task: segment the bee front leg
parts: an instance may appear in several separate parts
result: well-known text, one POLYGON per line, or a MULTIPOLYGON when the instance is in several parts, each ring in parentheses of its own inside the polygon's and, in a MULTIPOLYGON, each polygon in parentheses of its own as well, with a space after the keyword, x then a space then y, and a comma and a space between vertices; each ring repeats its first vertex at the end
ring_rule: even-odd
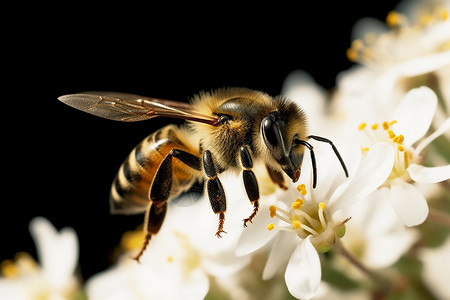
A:
POLYGON ((252 214, 248 218, 244 219, 244 227, 247 227, 248 222, 252 223, 252 219, 256 216, 259 208, 259 199, 260 197, 258 183, 256 177, 254 173, 251 169, 253 168, 253 161, 251 156, 250 151, 247 146, 242 146, 240 149, 240 159, 241 165, 243 169, 243 180, 247 195, 250 201, 254 206, 252 214))
POLYGON ((208 195, 212 209, 214 213, 219 214, 219 223, 217 231, 216 236, 220 238, 222 233, 226 233, 223 229, 226 207, 226 198, 224 190, 222 185, 217 175, 217 170, 210 151, 206 149, 203 154, 203 168, 208 179, 207 186, 208 195))

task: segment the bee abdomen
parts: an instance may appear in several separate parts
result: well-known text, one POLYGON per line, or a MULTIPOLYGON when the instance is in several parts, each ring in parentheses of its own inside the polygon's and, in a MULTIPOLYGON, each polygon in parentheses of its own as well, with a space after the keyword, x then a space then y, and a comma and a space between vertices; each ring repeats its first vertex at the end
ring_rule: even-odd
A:
MULTIPOLYGON (((188 137, 188 134, 176 134, 181 130, 173 125, 169 125, 157 131, 150 135, 134 148, 121 166, 114 180, 111 188, 110 199, 111 212, 129 214, 140 213, 144 212, 149 201, 149 192, 159 167, 164 159, 172 149, 177 148, 196 154, 195 151, 188 149, 179 137, 188 137)), ((176 159, 173 163, 172 172, 173 178, 172 183, 170 200, 191 186, 197 175, 193 170, 189 171, 179 162, 176 159)))

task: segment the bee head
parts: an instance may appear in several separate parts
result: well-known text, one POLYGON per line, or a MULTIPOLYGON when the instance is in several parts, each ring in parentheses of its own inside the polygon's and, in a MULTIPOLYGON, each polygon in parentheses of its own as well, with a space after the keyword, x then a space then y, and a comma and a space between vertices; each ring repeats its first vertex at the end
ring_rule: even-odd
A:
MULTIPOLYGON (((297 105, 289 101, 279 98, 278 100, 278 109, 267 114, 262 120, 260 124, 260 131, 262 139, 270 154, 285 173, 295 182, 299 180, 305 146, 298 141, 306 139, 306 118, 304 114, 297 105)), ((273 101, 277 101, 276 97, 273 101)))

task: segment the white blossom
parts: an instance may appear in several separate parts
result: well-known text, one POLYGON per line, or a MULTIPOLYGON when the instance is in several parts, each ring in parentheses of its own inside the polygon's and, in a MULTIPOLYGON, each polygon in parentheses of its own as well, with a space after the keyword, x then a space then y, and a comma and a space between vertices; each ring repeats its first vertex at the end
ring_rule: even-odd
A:
POLYGON ((419 256, 423 264, 422 278, 425 283, 433 294, 440 299, 450 299, 450 286, 448 283, 448 279, 450 275, 450 264, 448 263, 450 259, 450 237, 447 237, 446 241, 440 246, 436 248, 427 248, 421 249, 419 256))
MULTIPOLYGON (((250 257, 236 257, 234 251, 236 242, 243 227, 241 218, 233 217, 235 212, 233 198, 239 201, 243 199, 229 197, 227 214, 224 229, 229 233, 218 239, 215 235, 218 222, 218 218, 212 211, 208 200, 204 197, 188 207, 170 205, 162 227, 159 233, 152 238, 139 263, 131 259, 137 250, 126 253, 115 266, 92 277, 87 284, 87 293, 90 299, 186 299, 203 299, 209 291, 211 277, 221 278, 233 275, 248 264, 250 257)), ((225 188, 229 179, 223 180, 225 188)), ((235 180, 234 176, 230 176, 231 181, 235 180)), ((251 209, 249 200, 247 204, 251 209)), ((233 195, 231 190, 229 194, 233 195)))
MULTIPOLYGON (((287 286, 291 294, 300 299, 311 299, 318 290, 321 280, 321 266, 318 252, 326 252, 332 247, 337 237, 341 237, 345 231, 345 224, 351 216, 344 216, 336 214, 340 210, 367 196, 382 184, 388 177, 393 164, 393 157, 385 154, 392 151, 389 145, 380 143, 359 160, 358 152, 349 155, 354 158, 349 161, 349 169, 353 171, 351 177, 344 181, 342 171, 339 164, 334 163, 324 155, 317 159, 323 163, 318 171, 319 176, 316 190, 312 189, 310 172, 304 172, 300 181, 307 182, 308 189, 305 185, 299 185, 300 198, 281 199, 274 205, 270 206, 269 213, 262 211, 258 217, 260 223, 268 224, 267 228, 276 239, 268 259, 263 275, 263 279, 268 279, 275 275, 281 268, 285 268, 285 278, 287 286)), ((262 247, 265 243, 249 243, 249 237, 255 240, 259 230, 255 225, 244 230, 237 250, 237 254, 244 255, 252 252, 262 247)), ((269 242, 264 237, 264 242, 269 242)), ((311 170, 304 166, 305 170, 311 170)))
POLYGON ((30 231, 35 242, 40 266, 28 254, 20 254, 15 263, 11 261, 3 264, 3 272, 6 277, 0 278, 0 298, 5 299, 47 299, 54 300, 73 299, 76 292, 79 287, 79 282, 74 274, 78 261, 78 242, 76 234, 72 228, 63 228, 59 233, 46 218, 36 217, 30 222, 30 231))
POLYGON ((408 92, 393 113, 385 119, 375 123, 361 123, 359 127, 361 134, 361 146, 363 150, 369 149, 379 142, 388 143, 393 148, 394 164, 390 176, 383 185, 389 188, 391 203, 399 218, 406 226, 414 226, 422 223, 428 215, 428 205, 424 196, 413 182, 426 183, 434 183, 450 179, 450 165, 435 167, 427 167, 422 165, 422 153, 426 146, 441 134, 450 130, 450 117, 433 133, 423 139, 429 128, 436 110, 437 98, 433 91, 425 86, 408 92))

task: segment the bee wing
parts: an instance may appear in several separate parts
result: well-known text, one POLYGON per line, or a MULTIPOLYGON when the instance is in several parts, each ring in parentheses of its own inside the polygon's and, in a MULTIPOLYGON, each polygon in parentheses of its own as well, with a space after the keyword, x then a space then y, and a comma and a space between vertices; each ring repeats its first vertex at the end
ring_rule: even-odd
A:
POLYGON ((61 101, 70 106, 88 113, 107 119, 126 122, 131 122, 145 120, 160 116, 184 119, 215 125, 219 125, 219 118, 202 114, 195 111, 192 105, 186 103, 168 100, 145 97, 137 95, 124 93, 110 92, 96 92, 81 93, 65 95, 58 98, 61 101))

